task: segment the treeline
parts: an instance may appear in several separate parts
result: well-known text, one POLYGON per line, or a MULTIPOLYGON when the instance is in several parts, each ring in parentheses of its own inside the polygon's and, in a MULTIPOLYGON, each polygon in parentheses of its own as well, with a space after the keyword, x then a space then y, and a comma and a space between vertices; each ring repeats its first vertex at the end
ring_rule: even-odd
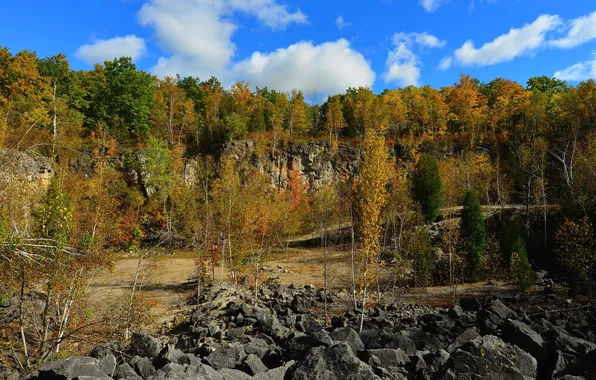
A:
MULTIPOLYGON (((9 360, 21 366, 51 357, 72 331, 83 331, 89 319, 84 304, 84 291, 89 275, 111 263, 111 253, 121 251, 147 252, 142 247, 167 246, 180 241, 197 251, 200 278, 215 278, 215 270, 239 283, 246 280, 257 290, 264 278, 258 268, 268 255, 287 249, 290 238, 317 230, 326 260, 329 232, 339 225, 351 227, 346 249, 351 254, 351 293, 366 302, 367 289, 459 283, 490 278, 512 278, 521 289, 529 286, 532 270, 528 241, 540 241, 539 250, 554 256, 580 289, 592 288, 596 246, 593 227, 596 217, 596 81, 587 81, 575 86, 547 77, 531 78, 526 86, 502 78, 484 84, 466 75, 452 86, 437 90, 428 86, 389 90, 376 95, 368 88, 347 89, 346 93, 328 97, 322 105, 307 101, 300 91, 285 93, 267 89, 254 89, 242 81, 225 90, 216 78, 156 78, 136 68, 128 57, 106 62, 88 71, 72 71, 64 55, 40 59, 27 50, 14 55, 0 48, 0 156, 4 163, 18 151, 52 158, 55 174, 48 190, 36 191, 25 176, 4 168, 0 177, 0 256, 2 284, 18 294, 22 302, 32 288, 44 291, 42 313, 33 313, 20 307, 18 319, 1 334, 14 353, 9 360), (220 154, 223 142, 243 138, 255 139, 258 154, 274 157, 289 142, 327 140, 332 161, 339 144, 357 145, 361 151, 358 174, 311 189, 298 168, 290 168, 286 188, 272 187, 271 179, 247 161, 220 154), (502 217, 499 228, 486 224, 481 204, 498 209, 511 204, 524 205, 516 217, 502 217), (444 219, 439 236, 431 240, 427 225, 444 219), (89 170, 78 170, 81 150, 90 156, 89 170), (446 220, 462 206, 460 223, 446 220), (436 264, 449 258, 444 268, 436 264)), ((130 330, 138 319, 134 291, 111 323, 115 333, 130 330)))

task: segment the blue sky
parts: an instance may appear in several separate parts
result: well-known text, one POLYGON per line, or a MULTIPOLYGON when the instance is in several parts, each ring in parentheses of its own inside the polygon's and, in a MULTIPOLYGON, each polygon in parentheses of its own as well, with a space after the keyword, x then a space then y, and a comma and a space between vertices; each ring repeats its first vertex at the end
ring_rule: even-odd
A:
POLYGON ((342 92, 349 86, 369 85, 377 92, 412 84, 439 87, 453 84, 462 72, 486 81, 503 76, 524 83, 529 77, 539 75, 555 76, 573 82, 596 77, 596 10, 596 2, 588 0, 398 0, 340 1, 336 0, 302 1, 266 0, 106 0, 64 1, 22 0, 3 4, 3 21, 0 25, 0 46, 8 47, 14 53, 23 49, 35 50, 41 57, 64 52, 75 69, 89 69, 93 63, 124 55, 132 56, 139 67, 160 76, 178 73, 207 79, 214 74, 227 86, 238 80, 249 80, 252 84, 287 91, 295 87, 309 94, 325 94, 342 92))

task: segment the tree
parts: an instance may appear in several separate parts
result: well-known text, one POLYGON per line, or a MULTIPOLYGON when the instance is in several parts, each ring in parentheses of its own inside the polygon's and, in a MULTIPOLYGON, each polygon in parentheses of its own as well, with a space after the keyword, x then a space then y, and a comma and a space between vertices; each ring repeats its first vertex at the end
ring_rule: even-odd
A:
POLYGON ((153 128, 152 134, 157 137, 166 137, 170 147, 181 143, 185 134, 190 132, 193 125, 197 123, 198 119, 194 109, 194 103, 178 85, 179 78, 166 77, 162 80, 156 80, 155 85, 154 105, 151 109, 151 123, 153 128))
POLYGON ((460 229, 463 242, 467 255, 467 273, 469 278, 476 281, 481 280, 484 276, 483 266, 486 247, 486 231, 481 206, 476 192, 472 190, 468 190, 465 195, 462 212, 460 229))
POLYGON ((339 135, 345 124, 343 116, 341 101, 339 95, 331 96, 327 101, 326 105, 325 120, 325 127, 329 133, 329 138, 331 142, 333 136, 335 136, 335 141, 337 141, 339 135))
POLYGON ((296 133, 300 135, 305 135, 308 133, 309 125, 309 121, 307 116, 303 93, 300 91, 293 90, 289 102, 286 121, 288 132, 291 134, 296 133))
POLYGON ((469 145, 473 146, 477 143, 482 140, 482 132, 481 128, 484 122, 484 118, 485 98, 479 90, 477 81, 469 76, 462 74, 458 83, 455 83, 453 88, 448 97, 448 102, 450 110, 450 117, 454 131, 458 131, 468 136, 469 145))
POLYGON ((420 158, 416 166, 412 183, 413 199, 419 203, 426 223, 430 223, 435 221, 440 214, 440 210, 443 202, 442 197, 442 183, 439 174, 438 164, 435 158, 427 154, 423 154, 420 158))
POLYGON ((510 274, 515 285, 519 290, 524 291, 535 283, 535 275, 529 262, 525 245, 525 242, 522 236, 518 236, 513 242, 510 265, 510 274))
POLYGON ((358 234, 363 263, 361 285, 363 290, 362 295, 362 315, 360 323, 360 329, 362 331, 367 287, 371 280, 371 266, 380 250, 380 240, 382 228, 382 210, 386 202, 387 195, 386 186, 390 170, 388 166, 388 156, 383 136, 371 129, 365 136, 364 140, 359 175, 354 184, 355 193, 358 234))
POLYGON ((316 190, 312 196, 311 204, 311 208, 314 220, 318 223, 320 238, 323 249, 324 267, 323 265, 324 287, 324 302, 325 324, 326 326, 328 322, 328 309, 327 305, 328 283, 328 258, 327 241, 329 228, 335 214, 336 202, 336 195, 333 187, 329 184, 316 190))
POLYGON ((95 130, 99 124, 105 125, 108 131, 119 138, 143 137, 148 133, 150 126, 150 114, 154 99, 154 80, 151 75, 143 71, 138 70, 130 58, 123 57, 112 61, 106 61, 103 66, 97 64, 94 71, 86 79, 84 84, 87 88, 89 106, 85 111, 89 130, 95 130))

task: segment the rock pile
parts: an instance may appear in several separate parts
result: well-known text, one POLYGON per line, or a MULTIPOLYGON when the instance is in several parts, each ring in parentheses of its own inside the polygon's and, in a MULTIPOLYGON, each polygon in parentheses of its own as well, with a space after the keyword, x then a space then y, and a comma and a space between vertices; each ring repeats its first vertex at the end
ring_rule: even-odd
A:
MULTIPOLYGON (((592 305, 569 305, 566 300, 550 295, 537 300, 519 299, 462 302, 461 306, 448 309, 436 309, 399 303, 367 309, 364 319, 364 329, 358 334, 360 315, 357 311, 333 317, 330 327, 324 329, 314 312, 323 300, 323 291, 310 286, 296 288, 278 285, 264 288, 255 303, 252 293, 228 287, 208 286, 201 300, 201 307, 196 309, 184 326, 177 326, 177 331, 184 331, 172 338, 160 340, 142 332, 135 334, 129 347, 117 350, 112 347, 97 347, 86 357, 76 357, 49 363, 26 379, 120 379, 139 380, 143 379, 278 380, 335 379, 349 380, 398 379, 585 379, 596 378, 596 311, 592 305)), ((330 295, 328 302, 339 301, 330 295)))

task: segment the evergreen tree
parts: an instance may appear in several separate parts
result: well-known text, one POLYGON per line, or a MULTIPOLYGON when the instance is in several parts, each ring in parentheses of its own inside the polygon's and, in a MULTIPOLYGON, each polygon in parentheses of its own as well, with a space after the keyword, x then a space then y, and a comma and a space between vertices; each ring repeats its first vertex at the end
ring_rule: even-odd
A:
POLYGON ((435 221, 440 214, 440 209, 443 203, 442 194, 442 186, 438 164, 435 158, 427 154, 423 154, 417 163, 412 184, 413 194, 414 200, 420 204, 426 224, 435 221))
POLYGON ((481 206, 479 202, 477 194, 472 190, 468 190, 465 195, 462 213, 460 230, 467 254, 467 273, 471 280, 480 280, 484 277, 483 264, 486 248, 486 231, 481 206))
POLYGON ((535 283, 536 278, 528 259, 524 238, 520 235, 513 241, 510 263, 510 274, 515 285, 518 289, 524 291, 535 283))

